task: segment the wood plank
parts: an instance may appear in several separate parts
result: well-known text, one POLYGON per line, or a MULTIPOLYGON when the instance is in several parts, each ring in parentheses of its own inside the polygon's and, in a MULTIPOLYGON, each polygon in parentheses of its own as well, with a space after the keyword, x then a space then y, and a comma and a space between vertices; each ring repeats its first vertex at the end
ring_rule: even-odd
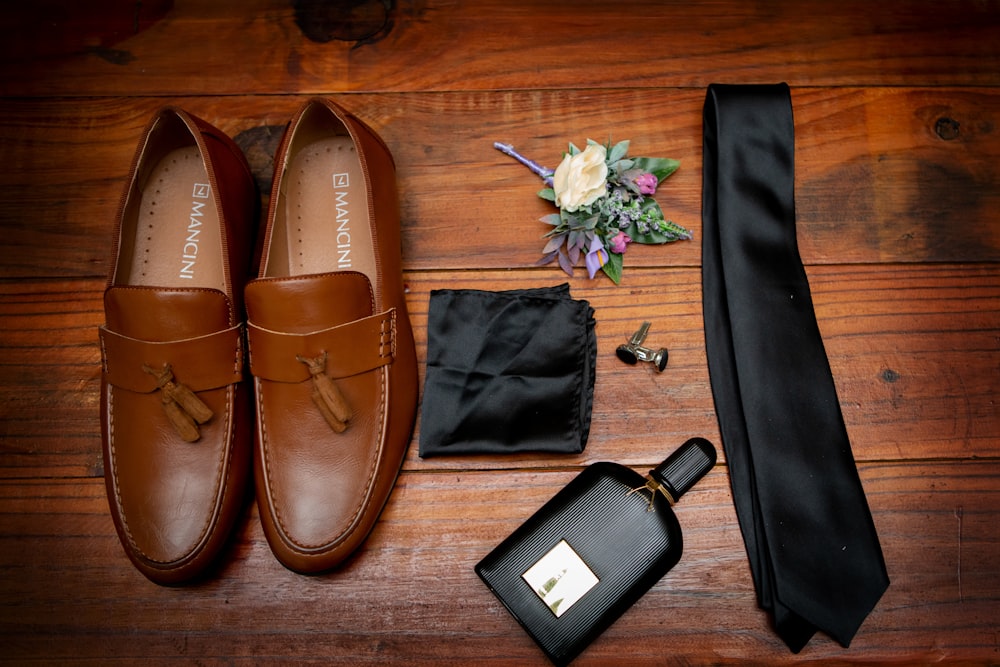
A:
POLYGON ((178 0, 168 12, 162 0, 137 11, 130 2, 105 0, 83 4, 52 2, 25 3, 0 18, 0 96, 192 94, 196 95, 275 94, 341 91, 429 91, 676 87, 702 87, 714 81, 770 82, 784 79, 798 86, 998 85, 1000 74, 994 66, 1000 52, 1000 5, 994 0, 960 0, 943 5, 925 0, 844 1, 833 4, 818 0, 757 3, 686 3, 633 0, 627 10, 599 0, 545 2, 410 0, 397 3, 388 35, 368 42, 310 40, 306 35, 326 31, 343 19, 333 8, 298 21, 289 0, 178 0))
MULTIPOLYGON (((1000 264, 954 265, 826 266, 808 268, 817 313, 856 457, 861 461, 1000 457, 1000 415, 997 411, 1000 369, 1000 264)), ((695 434, 719 441, 705 358, 699 270, 695 268, 631 269, 622 286, 577 278, 571 282, 574 297, 588 300, 596 310, 598 343, 597 379, 590 440, 583 455, 558 459, 560 465, 576 465, 609 458, 633 465, 655 464, 677 443, 695 434), (670 364, 665 372, 625 366, 614 357, 614 350, 644 319, 653 322, 649 340, 671 349, 670 364)), ((5 434, 0 443, 0 478, 101 476, 99 420, 99 351, 95 330, 102 322, 101 281, 0 282, 0 412, 5 434)), ((506 289, 559 284, 565 276, 552 267, 530 271, 409 272, 405 275, 422 379, 427 347, 426 321, 430 291, 443 288, 506 289)), ((418 429, 404 466, 413 470, 530 467, 552 466, 552 456, 534 455, 419 460, 417 453, 418 429)))
POLYGON ((850 662, 996 664, 1000 606, 1000 170, 1000 0, 697 2, 567 0, 397 0, 386 31, 360 43, 329 38, 344 4, 382 5, 282 0, 37 0, 8 4, 0 16, 0 484, 0 661, 24 664, 547 664, 539 650, 473 574, 473 564, 589 462, 614 459, 644 472, 691 434, 719 442, 705 359, 700 290, 701 106, 709 82, 790 82, 795 113, 799 241, 859 468, 883 543, 892 584, 848 651, 820 635, 798 657, 788 653, 758 609, 732 504, 725 459, 676 508, 687 538, 682 562, 574 664, 781 664, 850 662), (96 337, 112 219, 136 141, 153 110, 176 102, 238 137, 267 193, 273 149, 286 119, 312 94, 331 95, 381 132, 399 164, 406 276, 423 378, 429 294, 445 287, 506 289, 558 284, 567 279, 554 267, 534 268, 548 205, 534 197, 539 182, 490 144, 508 140, 524 153, 553 167, 567 141, 632 139, 633 151, 681 158, 683 167, 660 193, 672 218, 694 230, 694 242, 629 250, 622 287, 575 276, 571 292, 596 307, 599 361, 591 439, 580 456, 534 455, 419 459, 414 435, 396 490, 371 539, 340 571, 310 578, 288 572, 272 557, 250 502, 218 570, 202 583, 157 588, 130 566, 115 535, 104 495, 98 416, 99 352, 96 337), (649 341, 672 350, 667 372, 623 366, 612 351, 644 318, 654 322, 649 341))
MULTIPOLYGON (((683 166, 661 189, 659 199, 673 220, 694 230, 696 240, 661 248, 630 248, 625 267, 640 266, 696 266, 700 265, 701 118, 704 90, 641 90, 349 95, 336 98, 380 131, 396 157, 403 221, 405 263, 408 269, 528 268, 540 257, 544 227, 537 219, 552 209, 535 195, 540 182, 527 170, 492 148, 493 140, 506 140, 539 162, 555 164, 568 141, 632 139, 633 153, 677 157, 683 166)), ((797 203, 801 252, 807 264, 901 262, 1000 262, 1000 170, 1000 93, 989 89, 805 89, 793 90, 797 137, 797 203)), ((121 189, 140 133, 162 98, 6 100, 0 107, 0 231, 0 277, 91 277, 105 274, 111 233, 121 189)), ((256 166, 261 185, 269 187, 272 154, 283 124, 304 101, 303 97, 170 98, 242 139, 256 166)))
MULTIPOLYGON (((504 473, 457 471, 448 474, 404 473, 370 541, 340 571, 308 578, 286 571, 270 555, 254 508, 250 507, 218 572, 204 583, 176 588, 155 587, 130 566, 115 537, 100 480, 8 480, 0 483, 0 591, 0 637, 7 661, 172 664, 180 663, 233 664, 317 662, 449 664, 488 663, 499 665, 547 664, 542 654, 473 573, 474 564, 575 474, 574 469, 504 473)), ((686 538, 682 561, 573 664, 604 665, 628 655, 630 664, 661 664, 668 649, 687 662, 792 664, 804 660, 827 662, 857 659, 912 664, 945 661, 990 663, 996 656, 995 620, 1000 614, 1000 465, 995 461, 866 464, 861 471, 893 582, 847 652, 825 636, 817 636, 798 657, 788 652, 757 607, 723 465, 717 467, 675 508, 686 538)))

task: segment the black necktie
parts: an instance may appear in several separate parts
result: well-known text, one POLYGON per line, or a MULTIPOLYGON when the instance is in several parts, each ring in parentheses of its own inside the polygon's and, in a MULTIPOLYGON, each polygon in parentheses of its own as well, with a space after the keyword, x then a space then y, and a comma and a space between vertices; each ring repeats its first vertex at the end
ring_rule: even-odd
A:
POLYGON ((889 583, 879 542, 852 454, 796 241, 794 201, 794 135, 789 91, 787 85, 713 85, 709 87, 704 109, 703 231, 703 290, 706 342, 711 383, 736 506, 760 606, 772 613, 776 630, 792 651, 797 653, 819 628, 846 647, 889 583))

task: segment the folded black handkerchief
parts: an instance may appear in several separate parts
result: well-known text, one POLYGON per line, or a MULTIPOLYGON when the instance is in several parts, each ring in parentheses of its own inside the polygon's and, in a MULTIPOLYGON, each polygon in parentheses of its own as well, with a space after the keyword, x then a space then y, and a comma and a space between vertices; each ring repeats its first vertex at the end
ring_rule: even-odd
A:
POLYGON ((593 311, 588 302, 570 298, 568 283, 556 287, 496 292, 473 290, 438 290, 431 292, 428 317, 428 347, 419 441, 419 456, 483 453, 506 453, 532 451, 574 453, 583 451, 589 434, 595 373, 596 351, 593 311))

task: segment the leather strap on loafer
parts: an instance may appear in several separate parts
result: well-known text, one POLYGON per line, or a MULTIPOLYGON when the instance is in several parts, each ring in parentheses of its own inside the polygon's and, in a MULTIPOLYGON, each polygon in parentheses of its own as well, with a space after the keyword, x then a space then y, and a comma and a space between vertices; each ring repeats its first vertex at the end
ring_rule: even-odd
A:
POLYGON ((334 380, 368 372, 392 363, 395 353, 396 325, 395 308, 385 312, 309 333, 292 333, 275 331, 248 322, 248 341, 251 373, 259 379, 289 384, 298 384, 313 379, 312 399, 329 426, 337 433, 343 433, 353 412, 334 380))
POLYGON ((196 392, 219 388, 242 381, 243 337, 243 325, 238 325, 228 329, 201 336, 166 342, 145 341, 120 334, 102 326, 99 330, 103 368, 107 382, 113 386, 139 393, 150 393, 159 389, 156 377, 145 371, 144 366, 158 369, 169 364, 181 378, 184 384, 196 392))
POLYGON ((343 378, 376 369, 392 362, 395 354, 396 324, 396 310, 391 309, 382 313, 318 331, 303 334, 279 332, 248 323, 248 337, 251 373, 256 377, 277 382, 297 383, 309 380, 311 376, 308 366, 295 360, 299 357, 312 358, 327 352, 326 374, 334 378, 343 378))
POLYGON ((215 389, 240 382, 242 378, 242 324, 228 329, 201 336, 172 341, 147 341, 131 337, 112 331, 105 326, 99 329, 102 354, 102 364, 106 382, 112 386, 141 394, 160 392, 162 406, 168 420, 184 441, 194 442, 200 439, 199 424, 205 424, 213 415, 212 411, 195 393, 215 389), (180 371, 181 381, 175 380, 174 368, 180 371))

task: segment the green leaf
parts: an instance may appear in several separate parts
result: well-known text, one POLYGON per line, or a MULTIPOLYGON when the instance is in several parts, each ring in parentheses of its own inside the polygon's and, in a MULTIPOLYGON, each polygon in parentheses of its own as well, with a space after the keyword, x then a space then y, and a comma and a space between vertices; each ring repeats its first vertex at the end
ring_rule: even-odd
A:
MULTIPOLYGON (((667 236, 660 231, 657 225, 653 224, 648 232, 644 233, 640 233, 637 223, 633 222, 625 232, 634 242, 645 244, 661 244, 665 243, 669 240, 667 236)), ((653 211, 653 217, 657 220, 663 219, 662 211, 654 199, 646 197, 641 206, 641 209, 644 213, 648 211, 653 211)))
POLYGON ((554 226, 558 226, 562 223, 562 219, 560 213, 553 213, 539 218, 539 220, 546 224, 554 226))
POLYGON ((630 140, 625 140, 616 144, 611 150, 607 159, 608 162, 613 163, 624 158, 627 153, 630 144, 630 140))
POLYGON ((555 202, 555 194, 553 188, 546 188, 541 190, 537 193, 539 197, 543 199, 548 201, 555 202))
POLYGON ((691 232, 673 222, 667 222, 657 202, 651 198, 646 198, 641 206, 642 212, 652 211, 654 220, 653 228, 645 233, 640 233, 637 223, 632 223, 624 232, 635 242, 645 244, 661 244, 692 238, 691 232), (661 222, 665 224, 656 224, 661 222))
POLYGON ((668 240, 672 241, 677 240, 689 240, 693 239, 693 233, 689 230, 680 225, 670 220, 664 219, 660 226, 660 231, 669 237, 668 240))
POLYGON ((620 284, 623 270, 623 255, 615 253, 609 252, 607 261, 602 268, 603 272, 617 285, 620 284))
POLYGON ((571 156, 575 155, 581 152, 579 148, 574 144, 571 142, 569 142, 568 147, 569 151, 568 151, 571 156))
POLYGON ((638 157, 634 159, 634 167, 642 169, 647 172, 654 174, 657 178, 659 183, 674 173, 680 167, 680 161, 667 158, 638 157))
POLYGON ((582 223, 578 216, 578 212, 569 212, 563 209, 560 209, 560 215, 563 222, 570 229, 578 228, 582 223))

